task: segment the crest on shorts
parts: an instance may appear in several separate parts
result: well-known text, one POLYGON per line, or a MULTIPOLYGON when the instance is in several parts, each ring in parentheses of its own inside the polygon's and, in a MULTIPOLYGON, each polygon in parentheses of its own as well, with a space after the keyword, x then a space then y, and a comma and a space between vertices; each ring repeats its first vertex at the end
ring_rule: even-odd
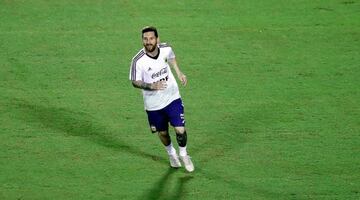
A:
POLYGON ((151 125, 150 128, 153 133, 157 131, 155 126, 153 125, 151 125))

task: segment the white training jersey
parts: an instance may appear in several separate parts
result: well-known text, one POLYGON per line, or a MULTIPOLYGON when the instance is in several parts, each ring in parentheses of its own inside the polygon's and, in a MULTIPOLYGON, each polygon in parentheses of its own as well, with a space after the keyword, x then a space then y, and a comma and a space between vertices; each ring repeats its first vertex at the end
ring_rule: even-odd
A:
POLYGON ((163 90, 156 90, 152 91, 148 90, 142 90, 144 102, 145 109, 150 111, 155 110, 159 110, 169 105, 173 101, 181 97, 180 96, 178 86, 173 74, 167 61, 176 57, 171 47, 165 43, 161 43, 163 44, 158 45, 159 49, 159 53, 157 57, 154 58, 147 55, 144 48, 139 51, 133 58, 131 63, 130 70, 129 79, 137 81, 140 80, 146 83, 153 83, 162 80, 166 80, 167 88, 163 90))

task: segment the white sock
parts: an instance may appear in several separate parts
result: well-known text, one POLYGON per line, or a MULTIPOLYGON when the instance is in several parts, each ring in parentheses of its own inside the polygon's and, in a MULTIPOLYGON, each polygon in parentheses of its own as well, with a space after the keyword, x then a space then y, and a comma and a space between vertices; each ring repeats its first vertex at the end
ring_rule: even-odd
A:
POLYGON ((182 156, 186 156, 187 154, 186 146, 184 147, 179 147, 179 155, 182 156))
POLYGON ((166 150, 168 154, 168 155, 172 155, 176 154, 176 150, 173 146, 171 142, 168 146, 165 146, 166 150))

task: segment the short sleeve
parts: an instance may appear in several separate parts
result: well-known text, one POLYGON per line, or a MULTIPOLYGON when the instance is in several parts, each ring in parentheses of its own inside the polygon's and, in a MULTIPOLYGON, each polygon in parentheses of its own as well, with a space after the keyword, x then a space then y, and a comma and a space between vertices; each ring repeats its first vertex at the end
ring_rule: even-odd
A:
POLYGON ((142 74, 141 67, 139 65, 139 61, 145 54, 146 53, 142 50, 140 50, 133 58, 131 62, 129 76, 129 80, 135 81, 142 80, 142 74))
POLYGON ((174 59, 175 58, 175 54, 172 49, 171 47, 167 47, 169 48, 169 53, 167 58, 170 60, 170 59, 174 59))
POLYGON ((130 80, 134 81, 141 80, 142 80, 141 73, 141 71, 140 71, 138 66, 136 60, 132 60, 130 68, 129 79, 130 80))

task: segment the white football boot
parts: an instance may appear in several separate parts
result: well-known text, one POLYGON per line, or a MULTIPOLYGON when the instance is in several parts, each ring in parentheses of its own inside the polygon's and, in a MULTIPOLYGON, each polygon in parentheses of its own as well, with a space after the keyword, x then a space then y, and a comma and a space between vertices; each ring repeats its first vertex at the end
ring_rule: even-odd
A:
POLYGON ((169 156, 170 166, 174 168, 178 168, 182 166, 181 165, 179 158, 177 154, 172 154, 170 155, 169 156))
POLYGON ((186 155, 187 156, 180 156, 180 158, 182 161, 184 165, 186 170, 189 172, 195 171, 194 170, 194 166, 191 160, 190 156, 186 155))

